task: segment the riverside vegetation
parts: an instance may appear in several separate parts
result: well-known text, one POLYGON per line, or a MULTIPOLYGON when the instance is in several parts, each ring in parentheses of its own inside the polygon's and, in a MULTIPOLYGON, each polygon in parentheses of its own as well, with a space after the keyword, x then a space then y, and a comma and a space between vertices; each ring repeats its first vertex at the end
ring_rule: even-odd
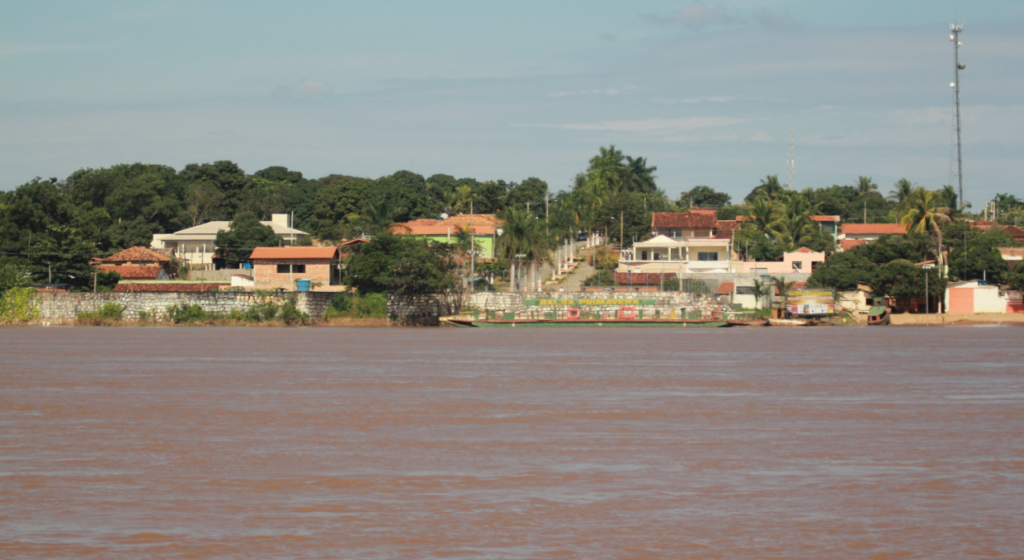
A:
MULTIPOLYGON (((841 288, 867 281, 880 294, 919 293, 926 272, 913 272, 906 264, 936 258, 950 250, 948 280, 986 278, 1024 289, 1024 269, 1010 271, 994 247, 1018 245, 998 227, 989 232, 965 231, 965 220, 975 218, 949 185, 932 191, 901 178, 886 197, 870 177, 861 176, 852 184, 794 190, 780 184, 776 175, 768 175, 738 204, 729 195, 702 184, 683 192, 674 202, 656 185, 655 166, 610 146, 601 148, 565 190, 552 194, 544 181, 531 177, 519 182, 460 178, 440 173, 427 177, 405 170, 375 179, 336 174, 310 180, 299 172, 275 165, 249 175, 231 161, 187 165, 179 171, 166 166, 139 163, 76 171, 67 178, 35 179, 11 191, 0 192, 0 293, 5 294, 0 313, 14 321, 26 321, 25 295, 8 290, 26 288, 32 281, 66 283, 72 291, 109 291, 119 280, 117 273, 94 273, 90 261, 134 245, 149 245, 154 233, 174 231, 212 220, 230 220, 229 228, 218 236, 218 251, 225 256, 244 259, 254 247, 279 243, 271 228, 259 223, 277 212, 293 212, 295 226, 328 243, 365 235, 373 239, 349 259, 344 282, 358 291, 356 303, 373 294, 436 294, 455 308, 465 289, 473 237, 464 231, 453 232, 453 244, 434 244, 390 233, 395 222, 469 212, 496 213, 505 225, 496 245, 495 262, 476 267, 478 272, 503 276, 520 254, 524 268, 551 261, 554 250, 581 232, 603 232, 611 245, 626 245, 649 236, 652 212, 688 211, 693 206, 717 209, 719 220, 747 216, 736 233, 734 247, 758 261, 779 260, 784 252, 804 246, 829 255, 810 283, 841 288), (903 223, 909 227, 908 243, 884 242, 885 250, 862 247, 838 254, 833 239, 810 219, 815 214, 838 215, 843 222, 903 223)), ((1022 201, 1012 194, 999 194, 993 202, 998 224, 1012 224, 1024 216, 1022 201)), ((266 317, 196 317, 196 312, 182 312, 187 322, 214 321, 267 322, 266 317)), ((587 285, 614 283, 611 259, 599 259, 597 275, 587 285)), ((370 313, 351 303, 332 307, 339 317, 370 313)), ((929 288, 940 289, 946 278, 929 278, 929 288)))

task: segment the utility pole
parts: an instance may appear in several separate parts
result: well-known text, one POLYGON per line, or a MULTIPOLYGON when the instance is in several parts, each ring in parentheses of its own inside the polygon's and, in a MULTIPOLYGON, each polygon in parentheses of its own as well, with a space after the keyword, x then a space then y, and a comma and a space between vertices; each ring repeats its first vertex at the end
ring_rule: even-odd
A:
POLYGON ((955 79, 952 85, 955 91, 956 140, 957 142, 957 162, 958 192, 959 202, 961 205, 965 204, 962 176, 961 128, 959 74, 960 70, 965 69, 965 64, 959 61, 959 47, 963 45, 959 40, 959 35, 963 29, 963 24, 950 24, 951 33, 949 37, 950 41, 954 44, 955 79))
POLYGON ((867 200, 864 200, 864 211, 863 209, 864 214, 864 218, 863 223, 867 223, 866 201, 867 200))

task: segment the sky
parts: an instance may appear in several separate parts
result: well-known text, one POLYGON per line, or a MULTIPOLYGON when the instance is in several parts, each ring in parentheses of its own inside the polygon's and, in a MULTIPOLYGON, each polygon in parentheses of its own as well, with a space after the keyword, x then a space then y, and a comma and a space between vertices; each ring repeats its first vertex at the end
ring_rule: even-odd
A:
POLYGON ((964 190, 976 208, 999 192, 1024 196, 1024 2, 988 0, 732 1, 607 0, 417 1, 58 1, 6 2, 0 27, 0 189, 13 189, 37 176, 65 178, 77 169, 138 162, 182 166, 230 159, 249 172, 280 164, 314 178, 334 173, 375 178, 406 168, 426 176, 442 173, 481 180, 541 178, 555 191, 566 188, 601 146, 612 145, 657 167, 658 184, 672 199, 695 185, 707 185, 740 199, 770 173, 787 182, 787 131, 793 130, 796 188, 849 184, 866 174, 887 194, 902 176, 931 189, 953 182, 953 45, 948 39, 950 22, 963 22, 961 92, 964 190))

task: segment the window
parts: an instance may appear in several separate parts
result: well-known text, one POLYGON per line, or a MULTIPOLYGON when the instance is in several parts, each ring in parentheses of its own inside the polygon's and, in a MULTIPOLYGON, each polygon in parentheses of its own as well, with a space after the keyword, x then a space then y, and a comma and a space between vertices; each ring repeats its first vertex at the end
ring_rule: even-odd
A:
POLYGON ((304 273, 306 272, 304 264, 288 265, 290 264, 277 264, 277 274, 299 273, 304 273))
POLYGON ((802 270, 802 261, 793 261, 793 268, 796 270, 802 270))
POLYGON ((641 259, 642 261, 646 261, 648 258, 648 252, 646 251, 642 251, 641 254, 641 259))
POLYGON ((811 268, 812 272, 816 271, 821 263, 816 261, 811 263, 811 268))
POLYGON ((717 261, 719 256, 717 252, 698 252, 698 261, 717 261))
POLYGON ((661 260, 661 255, 662 254, 654 252, 656 253, 653 253, 653 260, 655 260, 656 261, 661 260))
POLYGON ((753 286, 737 286, 735 289, 735 293, 738 295, 753 295, 753 286))

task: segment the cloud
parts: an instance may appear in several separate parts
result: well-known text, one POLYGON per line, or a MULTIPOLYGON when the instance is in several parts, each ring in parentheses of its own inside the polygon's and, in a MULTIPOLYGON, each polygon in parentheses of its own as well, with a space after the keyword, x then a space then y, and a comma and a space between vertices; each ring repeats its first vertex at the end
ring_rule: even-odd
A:
POLYGON ((288 86, 278 88, 275 92, 275 96, 280 97, 289 97, 293 96, 302 97, 313 97, 327 95, 331 93, 331 88, 325 83, 307 78, 300 83, 288 86))
POLYGON ((654 100, 665 105, 686 104, 695 104, 705 102, 721 103, 734 100, 737 97, 729 96, 714 96, 710 97, 693 98, 683 99, 672 99, 658 98, 654 100))
POLYGON ((628 132, 676 132, 731 125, 741 123, 744 119, 727 117, 702 116, 673 119, 655 118, 640 120, 603 121, 596 123, 555 124, 543 124, 523 125, 529 127, 555 128, 569 130, 582 130, 628 132))
POLYGON ((653 23, 661 25, 681 25, 695 31, 701 30, 705 27, 713 25, 729 25, 745 23, 744 19, 731 14, 724 8, 720 6, 710 8, 698 0, 689 5, 667 16, 656 14, 648 14, 643 17, 653 23))
POLYGON ((638 90, 633 86, 624 86, 626 87, 618 88, 596 89, 571 92, 560 92, 548 94, 548 97, 561 97, 579 95, 616 95, 620 93, 630 93, 638 90))

